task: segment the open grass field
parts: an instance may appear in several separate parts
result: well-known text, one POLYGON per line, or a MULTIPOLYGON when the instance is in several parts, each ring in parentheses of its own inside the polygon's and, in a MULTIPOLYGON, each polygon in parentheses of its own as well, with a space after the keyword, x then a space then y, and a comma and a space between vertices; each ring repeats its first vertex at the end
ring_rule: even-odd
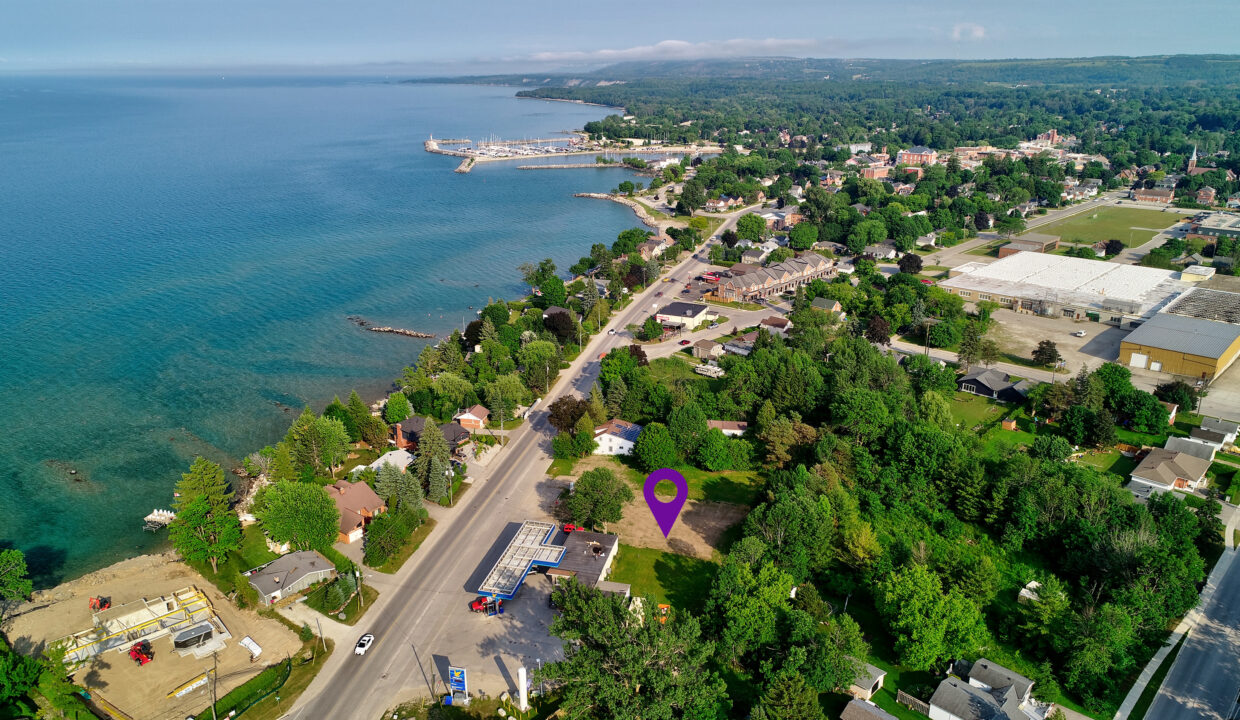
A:
POLYGON ((714 562, 664 551, 621 544, 609 580, 630 584, 632 596, 653 596, 657 602, 670 604, 675 607, 697 614, 702 612, 717 568, 714 562))
POLYGON ((1115 239, 1121 240, 1128 247, 1138 246, 1150 241, 1160 230, 1170 227, 1181 219, 1182 215, 1155 210, 1120 207, 1105 207, 1085 212, 1037 228, 1032 232, 1059 236, 1062 242, 1090 244, 1115 239))

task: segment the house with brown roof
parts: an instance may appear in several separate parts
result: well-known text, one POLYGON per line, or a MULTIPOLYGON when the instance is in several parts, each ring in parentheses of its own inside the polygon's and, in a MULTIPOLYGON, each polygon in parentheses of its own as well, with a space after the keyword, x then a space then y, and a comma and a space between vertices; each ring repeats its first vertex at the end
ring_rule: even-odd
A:
POLYGON ((468 430, 484 430, 489 416, 489 410, 480 404, 478 404, 456 414, 453 419, 459 423, 464 428, 468 430))
POLYGON ((350 482, 343 480, 324 488, 327 493, 334 500, 340 515, 338 542, 353 543, 363 538, 365 526, 376 516, 386 511, 386 506, 382 499, 364 482, 350 482))
POLYGON ((719 429, 724 435, 732 437, 740 437, 749 428, 749 423, 744 421, 707 420, 708 429, 719 429))
POLYGON ((1140 483, 1152 492, 1165 492, 1171 490, 1188 492, 1204 486, 1206 473, 1210 465, 1210 461, 1181 452, 1160 448, 1154 448, 1131 473, 1131 478, 1134 483, 1140 483))
POLYGON ((1151 189, 1139 188, 1131 190, 1130 195, 1131 199, 1137 202, 1141 202, 1167 204, 1171 203, 1174 198, 1174 191, 1170 189, 1161 189, 1157 188, 1151 189))
POLYGON ((1205 205, 1211 205, 1215 204, 1217 192, 1212 186, 1205 186, 1196 191, 1196 202, 1205 205))
POLYGON ((771 333, 780 335, 782 337, 787 337, 789 331, 792 327, 792 322, 786 318, 775 316, 769 316, 761 321, 759 326, 766 329, 771 333))
POLYGON ((719 343, 715 341, 707 339, 696 341, 693 346, 692 353, 695 358, 706 360, 711 360, 716 359, 724 354, 723 346, 719 343))

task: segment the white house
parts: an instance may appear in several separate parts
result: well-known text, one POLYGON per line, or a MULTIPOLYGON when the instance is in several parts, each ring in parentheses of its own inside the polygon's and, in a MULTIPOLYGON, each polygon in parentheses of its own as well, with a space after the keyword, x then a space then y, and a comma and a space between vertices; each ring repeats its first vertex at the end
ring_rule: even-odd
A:
POLYGON ((742 421, 707 420, 708 429, 719 429, 724 435, 732 437, 738 437, 742 436, 749 426, 748 422, 742 421))
MULTIPOLYGON (((392 465, 402 472, 413 462, 414 458, 412 454, 404 449, 395 449, 384 454, 370 464, 365 466, 377 472, 386 464, 392 465)), ((359 467, 354 469, 355 474, 363 468, 359 467)))
POLYGON ((655 316, 656 321, 665 326, 675 326, 690 329, 695 328, 703 322, 717 316, 707 305, 701 304, 676 301, 670 303, 658 311, 655 316))
POLYGON ((1203 417, 1200 427, 1203 429, 1218 433, 1223 436, 1223 447, 1236 444, 1238 429, 1240 429, 1240 423, 1233 422, 1211 417, 1203 417))
POLYGON ((631 453, 636 442, 642 431, 642 426, 619 419, 612 419, 605 424, 595 428, 594 437, 597 444, 594 454, 607 455, 627 455, 631 453))

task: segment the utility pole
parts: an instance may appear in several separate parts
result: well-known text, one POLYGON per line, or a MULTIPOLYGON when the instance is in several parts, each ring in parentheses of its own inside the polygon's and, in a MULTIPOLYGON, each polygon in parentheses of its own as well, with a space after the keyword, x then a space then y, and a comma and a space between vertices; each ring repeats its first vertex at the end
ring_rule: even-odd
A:
POLYGON ((321 624, 320 620, 316 616, 316 626, 318 627, 320 640, 322 645, 323 651, 326 652, 327 650, 325 643, 325 639, 321 628, 321 624))
POLYGON ((359 602, 359 612, 364 608, 362 576, 360 570, 355 565, 354 571, 357 582, 357 590, 359 602))
POLYGON ((216 698, 218 669, 218 652, 212 652, 213 662, 213 668, 211 674, 211 686, 212 702, 211 707, 213 720, 218 720, 216 710, 217 696, 216 698))

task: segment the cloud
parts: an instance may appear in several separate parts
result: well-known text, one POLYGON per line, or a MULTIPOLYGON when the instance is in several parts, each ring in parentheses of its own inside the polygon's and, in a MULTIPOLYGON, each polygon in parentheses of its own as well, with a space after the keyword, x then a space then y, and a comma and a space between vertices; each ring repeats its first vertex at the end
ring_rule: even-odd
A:
POLYGON ((758 39, 736 38, 725 40, 693 43, 681 40, 666 40, 653 44, 620 49, 604 49, 592 51, 553 51, 539 52, 513 59, 537 62, 557 63, 574 62, 613 62, 643 60, 686 59, 747 56, 793 55, 805 52, 819 46, 819 40, 799 38, 774 38, 758 39))
POLYGON ((979 24, 968 22, 954 24, 951 33, 952 40, 957 42, 964 41, 975 41, 984 39, 985 35, 985 28, 979 24))

